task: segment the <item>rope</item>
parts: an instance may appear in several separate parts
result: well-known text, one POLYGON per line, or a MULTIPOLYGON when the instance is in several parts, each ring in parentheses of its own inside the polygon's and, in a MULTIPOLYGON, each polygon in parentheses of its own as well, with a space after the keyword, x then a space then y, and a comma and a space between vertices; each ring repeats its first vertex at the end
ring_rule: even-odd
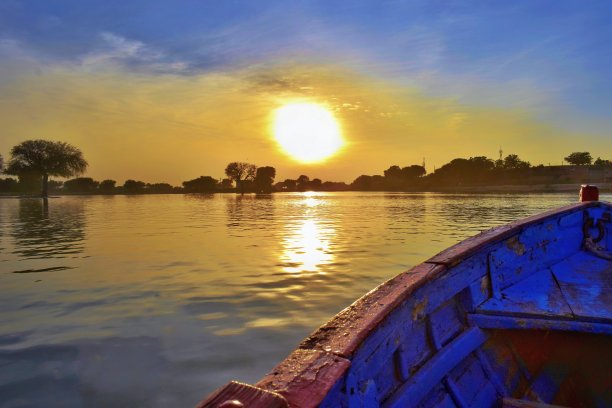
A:
POLYGON ((612 261, 612 252, 606 251, 605 251, 594 242, 593 241, 591 237, 587 237, 584 242, 584 246, 587 251, 591 253, 600 258, 612 261))

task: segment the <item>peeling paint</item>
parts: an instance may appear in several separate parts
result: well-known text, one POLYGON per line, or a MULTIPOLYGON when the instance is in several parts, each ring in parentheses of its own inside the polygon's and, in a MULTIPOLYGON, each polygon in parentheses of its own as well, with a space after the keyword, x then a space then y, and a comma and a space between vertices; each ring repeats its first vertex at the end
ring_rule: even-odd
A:
POLYGON ((488 296, 489 292, 490 280, 488 275, 486 275, 482 278, 480 288, 482 294, 486 296, 488 296))
POLYGON ((425 309, 428 303, 428 299, 424 299, 416 304, 415 305, 412 312, 412 319, 415 320, 422 316, 425 309))
POLYGON ((525 244, 521 243, 518 236, 514 236, 512 237, 506 241, 506 246, 515 253, 520 256, 524 255, 526 251, 525 244))

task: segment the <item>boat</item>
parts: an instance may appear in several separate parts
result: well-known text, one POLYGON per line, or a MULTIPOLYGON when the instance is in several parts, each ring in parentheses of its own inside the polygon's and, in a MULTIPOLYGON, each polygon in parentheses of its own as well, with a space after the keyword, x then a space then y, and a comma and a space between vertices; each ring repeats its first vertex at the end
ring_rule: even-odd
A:
POLYGON ((466 240, 382 284, 339 313, 304 340, 288 357, 254 385, 231 381, 198 404, 197 408, 219 408, 400 407, 612 407, 612 229, 612 203, 598 200, 597 187, 582 185, 580 202, 489 230, 466 240))

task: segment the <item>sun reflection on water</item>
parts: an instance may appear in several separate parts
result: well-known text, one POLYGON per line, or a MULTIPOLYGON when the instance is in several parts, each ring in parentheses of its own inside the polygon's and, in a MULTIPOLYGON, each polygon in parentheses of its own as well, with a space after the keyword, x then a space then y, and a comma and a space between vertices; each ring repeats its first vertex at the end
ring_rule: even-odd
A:
MULTIPOLYGON (((333 261, 334 256, 330 249, 330 243, 335 234, 335 230, 331 227, 323 224, 315 219, 309 218, 300 221, 292 233, 286 237, 283 243, 284 248, 281 257, 284 271, 290 273, 301 273, 308 272, 325 273, 320 267, 329 264, 333 261)), ((305 205, 317 205, 307 201, 313 197, 308 197, 305 205)))

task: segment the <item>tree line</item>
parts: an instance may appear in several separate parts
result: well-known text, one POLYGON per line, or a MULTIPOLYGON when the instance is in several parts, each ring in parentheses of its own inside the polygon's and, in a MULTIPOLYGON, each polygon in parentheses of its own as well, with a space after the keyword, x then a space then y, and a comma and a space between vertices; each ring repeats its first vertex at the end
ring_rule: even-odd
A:
MULTIPOLYGON (((531 178, 561 182, 559 173, 554 171, 560 166, 534 166, 514 154, 495 160, 482 156, 454 159, 428 174, 424 166, 414 164, 403 167, 392 165, 380 175, 360 175, 351 183, 324 181, 318 178, 311 179, 306 175, 301 175, 296 179, 286 179, 275 183, 276 169, 270 166, 259 167, 252 163, 232 162, 227 165, 224 172, 226 177, 219 180, 210 176, 202 176, 182 182, 182 186, 176 186, 166 183, 147 183, 129 178, 121 185, 110 179, 97 181, 89 177, 76 177, 62 182, 49 179, 55 177, 66 178, 83 174, 88 165, 79 149, 66 143, 41 140, 28 140, 13 147, 6 169, 0 155, 0 167, 5 174, 18 176, 17 180, 10 178, 0 179, 0 192, 25 192, 40 191, 44 198, 50 193, 98 194, 160 194, 234 192, 241 193, 262 193, 302 191, 421 191, 444 187, 511 184, 524 184, 531 178)), ((570 165, 578 167, 612 168, 611 160, 598 158, 594 160, 589 152, 573 152, 564 158, 570 165)))

